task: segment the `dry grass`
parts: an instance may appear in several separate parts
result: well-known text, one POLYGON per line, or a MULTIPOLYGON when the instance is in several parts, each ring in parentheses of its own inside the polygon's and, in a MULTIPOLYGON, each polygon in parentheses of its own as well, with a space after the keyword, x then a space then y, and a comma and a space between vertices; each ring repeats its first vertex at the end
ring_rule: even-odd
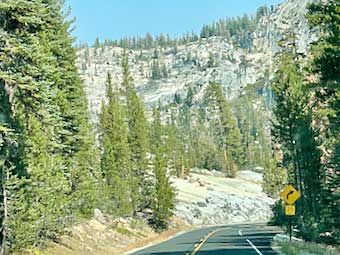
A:
POLYGON ((145 246, 158 243, 165 240, 179 232, 191 229, 192 228, 175 217, 173 220, 175 226, 166 231, 159 234, 154 232, 150 227, 145 224, 138 224, 138 226, 124 225, 113 226, 109 224, 103 224, 95 220, 90 220, 73 227, 70 235, 66 235, 61 237, 58 243, 50 243, 46 249, 42 250, 35 249, 27 251, 27 255, 108 255, 120 255, 132 250, 144 247, 145 246))

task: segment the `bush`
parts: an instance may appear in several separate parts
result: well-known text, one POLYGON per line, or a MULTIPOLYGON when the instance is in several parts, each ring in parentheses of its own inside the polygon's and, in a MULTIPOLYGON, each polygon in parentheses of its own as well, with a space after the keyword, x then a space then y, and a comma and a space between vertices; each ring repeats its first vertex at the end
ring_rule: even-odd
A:
POLYGON ((271 220, 270 221, 271 224, 279 226, 283 226, 286 225, 286 217, 284 211, 284 206, 281 200, 278 201, 277 200, 273 206, 272 205, 273 216, 271 220))

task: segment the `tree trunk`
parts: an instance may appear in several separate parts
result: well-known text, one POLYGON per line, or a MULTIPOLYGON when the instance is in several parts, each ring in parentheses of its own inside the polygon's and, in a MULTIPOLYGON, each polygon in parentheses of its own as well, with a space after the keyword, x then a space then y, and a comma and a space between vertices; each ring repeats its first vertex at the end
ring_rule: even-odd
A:
POLYGON ((228 171, 228 157, 226 148, 224 148, 223 151, 225 165, 225 169, 223 170, 228 171))
POLYGON ((180 178, 184 178, 185 174, 185 168, 183 158, 181 162, 181 167, 180 178))
POLYGON ((3 213, 2 230, 2 240, 0 253, 1 255, 5 255, 6 253, 6 245, 8 233, 8 213, 7 196, 6 183, 9 178, 9 171, 7 171, 6 176, 6 177, 2 179, 3 206, 4 214, 3 213))

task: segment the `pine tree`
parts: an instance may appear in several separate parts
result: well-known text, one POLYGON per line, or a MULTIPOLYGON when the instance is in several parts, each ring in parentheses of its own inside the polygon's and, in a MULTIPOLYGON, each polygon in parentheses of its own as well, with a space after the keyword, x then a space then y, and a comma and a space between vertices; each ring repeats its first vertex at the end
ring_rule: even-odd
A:
POLYGON ((320 80, 314 84, 317 89, 315 94, 319 103, 318 108, 318 115, 326 116, 329 123, 322 121, 320 122, 329 129, 327 133, 323 135, 325 151, 331 152, 331 155, 326 155, 327 160, 323 167, 325 169, 324 184, 324 190, 322 200, 325 208, 322 213, 323 231, 331 233, 331 238, 333 242, 340 243, 340 225, 339 221, 340 213, 340 197, 339 193, 340 181, 339 161, 340 149, 339 143, 340 131, 340 124, 339 120, 340 112, 339 82, 340 78, 339 66, 340 56, 339 38, 340 30, 338 25, 340 21, 339 15, 340 13, 340 5, 338 1, 334 0, 328 1, 317 1, 309 6, 308 18, 312 28, 318 28, 321 32, 321 37, 315 45, 313 49, 313 53, 314 57, 312 74, 320 80))
POLYGON ((53 49, 53 53, 58 56, 55 63, 58 64, 58 71, 54 73, 58 88, 57 104, 60 108, 62 117, 60 121, 63 123, 63 131, 60 138, 63 145, 63 155, 65 159, 70 159, 66 164, 69 169, 72 169, 69 174, 73 194, 74 208, 84 215, 91 215, 96 203, 95 192, 95 184, 100 177, 98 168, 99 160, 99 156, 94 144, 94 136, 92 132, 92 128, 89 124, 89 115, 86 95, 76 67, 76 61, 77 57, 76 52, 72 45, 74 40, 69 34, 69 29, 73 21, 63 21, 62 5, 57 5, 59 16, 59 24, 57 31, 53 35, 54 37, 51 42, 53 49))
POLYGON ((175 194, 170 182, 170 175, 167 170, 167 162, 166 147, 164 139, 164 129, 161 123, 160 114, 159 110, 155 109, 153 111, 152 136, 152 152, 154 156, 153 164, 154 168, 155 182, 155 195, 154 199, 152 203, 153 215, 153 223, 157 230, 162 230, 167 228, 168 222, 174 208, 174 198, 175 194))
POLYGON ((207 64, 208 68, 212 68, 216 66, 216 62, 214 54, 211 52, 209 52, 209 57, 208 62, 207 64))
POLYGON ((16 175, 15 170, 15 165, 13 154, 17 149, 17 144, 13 130, 3 125, 0 125, 0 164, 1 174, 0 172, 1 180, 1 206, 2 210, 1 219, 2 224, 1 239, 1 247, 0 254, 8 254, 13 246, 15 234, 12 229, 17 229, 17 225, 20 224, 23 219, 18 217, 13 217, 16 211, 24 210, 23 206, 25 205, 23 189, 18 190, 18 187, 22 187, 25 183, 26 178, 21 178, 16 175))
POLYGON ((163 128, 166 132, 167 136, 166 141, 166 151, 169 169, 171 172, 176 173, 177 176, 182 177, 185 173, 184 159, 185 155, 185 147, 182 140, 181 139, 181 134, 180 129, 177 125, 176 120, 177 119, 173 112, 171 115, 168 120, 167 125, 163 128))
MULTIPOLYGON (((9 0, 0 3, 0 30, 2 31, 0 55, 2 62, 0 69, 0 95, 2 104, 0 115, 7 117, 1 119, 1 125, 12 130, 16 145, 5 144, 5 148, 11 148, 11 153, 6 155, 2 162, 10 162, 10 166, 5 166, 2 177, 4 190, 10 190, 13 182, 17 182, 16 187, 10 194, 14 201, 20 201, 15 211, 7 210, 7 214, 1 217, 10 228, 10 233, 5 233, 9 249, 15 250, 28 245, 41 245, 46 239, 54 238, 64 230, 65 226, 71 223, 77 214, 90 214, 95 203, 92 191, 95 168, 88 159, 89 151, 93 152, 91 137, 88 132, 90 128, 88 125, 86 100, 75 64, 76 55, 75 50, 72 46, 73 40, 68 33, 70 22, 64 21, 64 16, 61 12, 62 6, 60 2, 43 3, 39 1, 20 2, 9 0), (86 190, 90 191, 87 195, 86 190)), ((8 196, 4 192, 1 197, 3 207, 8 196)))
POLYGON ((276 104, 274 112, 276 118, 274 123, 273 132, 275 141, 282 146, 283 158, 279 164, 279 168, 282 167, 288 171, 288 181, 300 190, 302 197, 297 204, 298 212, 303 215, 298 223, 300 230, 300 234, 309 239, 315 240, 318 236, 317 229, 319 221, 320 197, 323 175, 321 171, 321 166, 319 145, 316 140, 318 132, 317 128, 312 125, 313 116, 310 101, 311 96, 308 92, 308 86, 303 82, 304 73, 300 62, 295 54, 295 36, 287 39, 292 41, 292 47, 284 49, 281 55, 275 80, 273 84, 273 90, 275 94, 276 104))
POLYGON ((240 162, 241 154, 241 143, 240 145, 241 138, 240 131, 237 125, 236 119, 232 113, 229 105, 226 99, 222 89, 216 82, 212 82, 207 89, 204 100, 206 105, 208 106, 208 110, 211 114, 211 130, 217 144, 222 151, 224 160, 224 168, 230 176, 234 175, 240 162))
POLYGON ((181 176, 188 173, 191 168, 194 167, 194 156, 192 142, 192 110, 194 94, 193 90, 191 86, 188 86, 187 94, 182 105, 179 109, 179 113, 177 117, 176 116, 176 120, 178 127, 178 138, 181 142, 180 148, 180 167, 179 171, 181 176))
POLYGON ((133 174, 131 180, 132 184, 133 206, 134 213, 150 206, 150 179, 148 175, 148 162, 147 153, 149 149, 147 131, 147 122, 143 103, 137 94, 137 92, 132 82, 132 78, 129 69, 127 56, 124 51, 122 60, 123 78, 122 86, 124 95, 126 99, 128 128, 129 130, 128 138, 131 154, 132 168, 133 174))
POLYGON ((151 65, 151 77, 153 80, 157 80, 162 78, 162 72, 159 62, 160 61, 154 60, 151 65))
POLYGON ((100 118, 100 138, 102 150, 101 163, 101 168, 107 184, 110 190, 110 197, 112 200, 112 205, 107 208, 108 212, 120 215, 130 215, 132 212, 131 193, 131 185, 130 181, 133 176, 131 170, 131 154, 128 142, 128 128, 126 122, 125 110, 120 102, 117 91, 114 91, 112 87, 111 76, 112 75, 108 74, 106 83, 107 87, 106 91, 106 95, 108 103, 102 102, 102 106, 100 118))
POLYGON ((261 90, 264 82, 261 78, 256 84, 252 85, 246 86, 241 96, 232 102, 235 110, 234 110, 240 130, 242 139, 241 140, 241 146, 244 151, 241 155, 241 165, 246 167, 263 166, 267 165, 268 161, 268 158, 272 157, 272 152, 271 139, 267 132, 267 128, 270 124, 268 117, 264 114, 263 109, 265 106, 265 100, 259 93, 261 90))
POLYGON ((96 37, 94 44, 93 42, 93 47, 96 49, 100 47, 101 45, 98 37, 96 37))
POLYGON ((51 17, 49 13, 56 10, 47 8, 41 2, 27 2, 18 4, 15 0, 0 4, 0 15, 11 21, 1 23, 1 28, 8 33, 1 39, 5 46, 0 52, 1 58, 5 60, 0 71, 0 78, 2 82, 2 95, 7 105, 8 127, 15 130, 18 146, 15 152, 16 157, 13 172, 18 175, 20 179, 28 175, 30 186, 19 187, 18 194, 25 190, 25 199, 23 203, 24 210, 19 207, 15 215, 7 215, 8 222, 17 222, 14 218, 19 219, 30 219, 11 226, 11 248, 16 249, 26 244, 37 245, 49 238, 53 237, 63 229, 70 219, 69 203, 66 195, 70 191, 68 183, 65 177, 65 164, 59 152, 62 146, 60 142, 58 133, 63 131, 60 121, 61 112, 55 102, 59 90, 55 83, 56 79, 52 74, 58 70, 58 66, 54 61, 54 53, 47 42, 51 40, 55 31, 60 28, 53 25, 57 24, 61 26, 60 21, 55 16, 51 17), (13 54, 7 54, 8 50, 13 51, 13 54))

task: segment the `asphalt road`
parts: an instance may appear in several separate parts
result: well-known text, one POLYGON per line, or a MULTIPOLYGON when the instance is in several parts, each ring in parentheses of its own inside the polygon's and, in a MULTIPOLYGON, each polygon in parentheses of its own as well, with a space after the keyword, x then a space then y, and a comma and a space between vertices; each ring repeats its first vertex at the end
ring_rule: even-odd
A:
POLYGON ((271 242, 274 235, 280 231, 277 228, 268 226, 265 224, 244 224, 240 225, 232 225, 204 228, 188 232, 156 245, 139 251, 132 255, 273 255, 277 253, 271 249, 271 242))

